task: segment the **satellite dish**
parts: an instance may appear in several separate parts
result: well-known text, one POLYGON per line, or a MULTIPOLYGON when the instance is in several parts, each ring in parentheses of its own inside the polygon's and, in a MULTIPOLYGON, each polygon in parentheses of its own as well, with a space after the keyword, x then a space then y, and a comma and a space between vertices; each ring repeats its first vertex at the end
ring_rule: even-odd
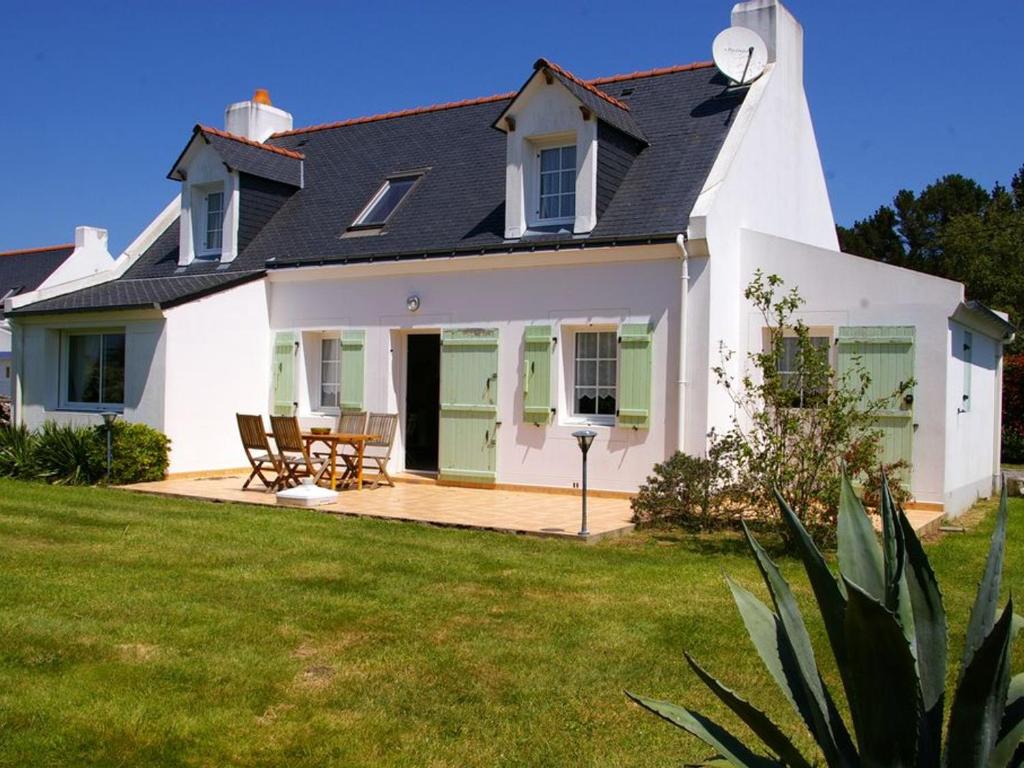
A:
POLYGON ((766 43, 756 32, 744 27, 730 27, 719 33, 713 43, 713 59, 719 71, 737 85, 746 85, 757 79, 764 71, 768 62, 768 55, 766 43))

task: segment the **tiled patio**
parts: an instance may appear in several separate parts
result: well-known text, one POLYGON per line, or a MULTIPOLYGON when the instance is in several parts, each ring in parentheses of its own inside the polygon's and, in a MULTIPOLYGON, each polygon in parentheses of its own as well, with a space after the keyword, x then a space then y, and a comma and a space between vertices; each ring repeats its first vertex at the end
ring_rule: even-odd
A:
MULTIPOLYGON (((361 516, 552 537, 576 538, 580 527, 580 500, 577 495, 440 486, 432 482, 400 482, 394 487, 341 491, 338 502, 315 509, 333 514, 361 516)), ((237 502, 261 505, 275 505, 275 497, 260 490, 240 490, 246 475, 227 474, 208 478, 178 478, 129 486, 132 491, 223 502, 237 502)), ((591 496, 588 500, 589 542, 632 531, 630 504, 626 498, 604 498, 591 496)))

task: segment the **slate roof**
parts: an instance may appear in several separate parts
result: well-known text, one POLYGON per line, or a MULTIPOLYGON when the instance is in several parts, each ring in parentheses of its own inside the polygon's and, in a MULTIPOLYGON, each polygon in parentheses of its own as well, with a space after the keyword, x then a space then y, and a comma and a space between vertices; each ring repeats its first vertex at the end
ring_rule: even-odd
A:
POLYGON ((137 279, 119 279, 63 295, 33 303, 17 310, 18 315, 97 310, 109 310, 148 307, 168 309, 226 289, 264 277, 264 270, 240 272, 225 272, 216 274, 137 279))
POLYGON ((297 187, 302 187, 303 163, 304 157, 302 153, 252 141, 208 126, 196 125, 193 131, 193 135, 168 175, 171 180, 182 180, 177 168, 192 142, 198 138, 213 146, 227 166, 234 170, 297 187))
POLYGON ((12 296, 34 290, 60 266, 74 250, 74 244, 64 244, 55 246, 6 252, 0 253, 0 319, 3 315, 3 299, 8 295, 12 296))
MULTIPOLYGON (((730 89, 709 61, 693 64, 584 81, 558 68, 561 77, 607 109, 628 116, 647 143, 629 169, 592 232, 578 237, 569 232, 536 232, 514 241, 504 240, 506 136, 492 126, 516 95, 511 93, 308 127, 275 134, 265 144, 245 148, 247 161, 277 155, 273 149, 302 154, 303 186, 291 195, 230 264, 198 260, 183 268, 177 265, 178 227, 175 221, 118 281, 47 301, 45 310, 32 306, 19 311, 65 311, 159 304, 170 283, 119 289, 124 281, 160 281, 210 275, 221 288, 230 275, 254 275, 270 268, 630 243, 671 241, 687 227, 688 217, 744 97, 743 90, 730 89), (387 177, 414 170, 424 175, 378 235, 353 237, 346 231, 387 177)), ((230 144, 247 145, 200 126, 197 134, 210 141, 224 139, 219 151, 230 144)), ((193 284, 183 282, 172 300, 184 301, 193 284)))

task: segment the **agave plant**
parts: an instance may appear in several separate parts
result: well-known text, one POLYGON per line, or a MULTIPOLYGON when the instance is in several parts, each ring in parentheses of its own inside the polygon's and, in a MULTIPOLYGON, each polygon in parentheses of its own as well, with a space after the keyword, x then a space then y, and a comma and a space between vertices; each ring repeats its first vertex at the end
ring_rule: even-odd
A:
MULTIPOLYGON (((751 640, 767 670, 808 729, 827 766, 889 768, 999 768, 1024 765, 1024 674, 1010 675, 1011 644, 1019 624, 1011 600, 997 612, 1007 521, 1005 483, 984 574, 971 612, 945 739, 943 733, 947 663, 947 621, 938 584, 921 544, 902 509, 893 500, 884 478, 880 495, 881 543, 848 480, 844 477, 838 523, 838 578, 834 575, 798 518, 780 496, 776 499, 799 552, 823 621, 849 709, 849 726, 820 674, 808 632, 792 591, 773 561, 745 527, 746 537, 772 599, 774 610, 731 579, 728 583, 751 640)), ((766 714, 732 691, 687 655, 692 671, 757 735, 764 747, 753 747, 699 712, 626 692, 633 701, 710 745, 718 754, 706 764, 745 768, 808 768, 814 764, 766 714)))

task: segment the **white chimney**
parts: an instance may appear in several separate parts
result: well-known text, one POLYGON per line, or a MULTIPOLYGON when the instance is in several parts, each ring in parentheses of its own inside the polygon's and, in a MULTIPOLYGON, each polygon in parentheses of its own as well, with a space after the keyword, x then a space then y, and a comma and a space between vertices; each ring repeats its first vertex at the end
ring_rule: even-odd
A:
POLYGON ((291 114, 272 105, 268 91, 264 89, 257 89, 251 100, 235 103, 228 106, 225 112, 225 130, 230 133, 248 138, 254 141, 263 142, 275 132, 291 130, 293 126, 293 118, 291 114))
POLYGON ((75 230, 75 248, 65 261, 38 287, 47 288, 107 271, 113 267, 115 259, 108 251, 108 233, 106 229, 87 226, 78 226, 75 230))
POLYGON ((803 30, 800 24, 784 5, 776 0, 748 0, 737 4, 732 8, 731 25, 750 29, 757 33, 766 43, 769 63, 776 62, 796 78, 796 82, 803 83, 803 30))

